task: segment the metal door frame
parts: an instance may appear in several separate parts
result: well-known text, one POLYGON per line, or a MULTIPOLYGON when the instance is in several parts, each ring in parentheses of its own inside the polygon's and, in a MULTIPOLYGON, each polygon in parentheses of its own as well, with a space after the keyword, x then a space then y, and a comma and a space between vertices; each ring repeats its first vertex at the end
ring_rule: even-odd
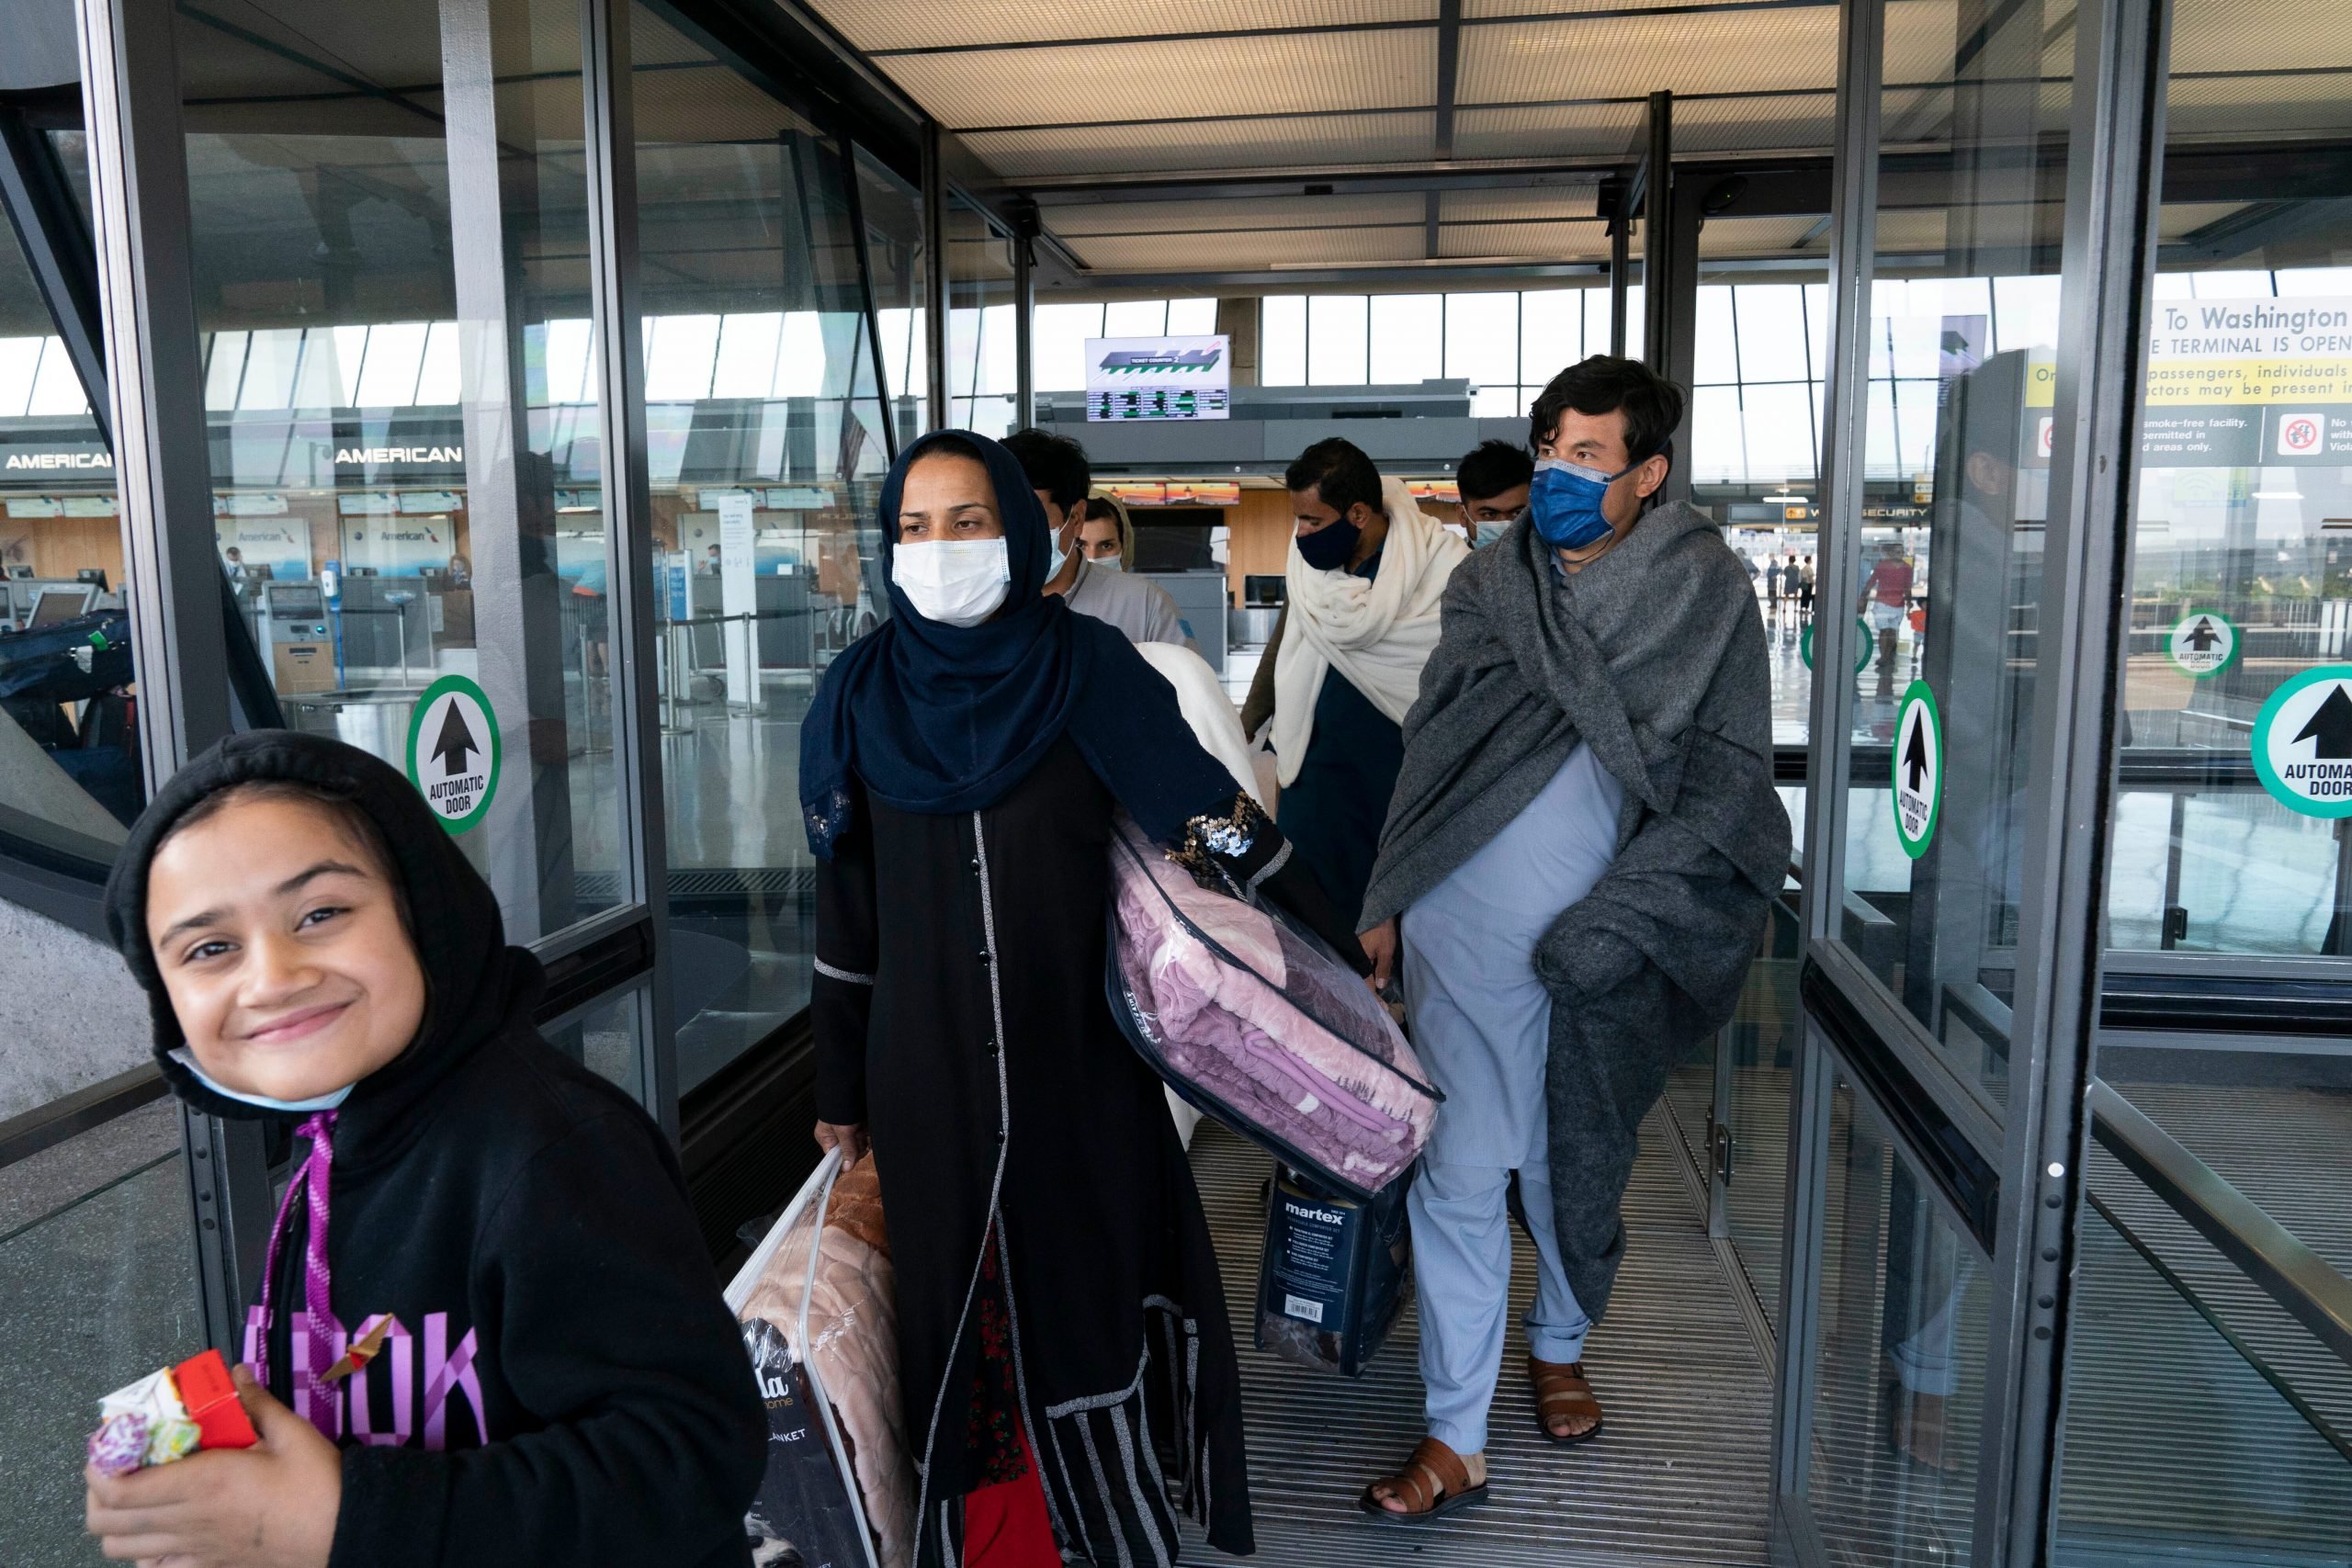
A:
MULTIPOLYGON (((1962 1219, 1990 1229, 1992 1304, 1971 1560, 1981 1565, 2029 1564, 2042 1558, 2051 1528, 2064 1333, 2078 1209, 2089 1034, 2098 1019, 2104 861, 2116 739, 2109 719, 2120 669, 2116 627, 2138 437, 2143 334, 2160 172, 2167 0, 2082 0, 2077 10, 2050 504, 2046 525, 2034 733, 2036 778, 2029 793, 2006 1116, 1997 1122, 1935 1053, 1925 1031, 1847 950, 1842 937, 1851 709, 1852 622, 1837 615, 1817 621, 1803 923, 1807 950, 1805 1053, 1794 1079, 1773 1469, 1775 1559, 1805 1564, 1825 1561, 1808 1499, 1832 1079, 1844 1061, 1849 1081, 1962 1219), (1973 1185, 1939 1171, 1916 1129, 1940 1121, 1986 1168, 1973 1185)), ((1842 0, 1821 537, 1815 542, 1822 582, 1854 581, 1859 561, 1886 0, 1842 0)))

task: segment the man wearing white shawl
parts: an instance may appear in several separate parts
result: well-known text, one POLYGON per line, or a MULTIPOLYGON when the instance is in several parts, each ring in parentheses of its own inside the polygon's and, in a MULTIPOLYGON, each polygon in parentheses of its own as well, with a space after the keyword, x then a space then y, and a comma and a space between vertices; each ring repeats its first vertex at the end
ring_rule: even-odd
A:
POLYGON ((1272 745, 1278 760, 1278 825, 1324 885, 1342 919, 1352 923, 1363 900, 1403 752, 1401 723, 1418 694, 1421 671, 1439 642, 1441 600, 1452 572, 1470 553, 1460 537, 1420 512, 1401 481, 1382 479, 1367 456, 1350 443, 1334 437, 1308 447, 1285 474, 1296 522, 1285 574, 1287 605, 1272 658, 1272 745))

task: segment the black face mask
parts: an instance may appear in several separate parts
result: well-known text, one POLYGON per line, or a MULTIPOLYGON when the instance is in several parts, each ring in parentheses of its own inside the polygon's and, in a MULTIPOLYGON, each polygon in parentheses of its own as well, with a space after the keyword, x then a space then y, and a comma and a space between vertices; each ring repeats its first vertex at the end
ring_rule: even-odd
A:
POLYGON ((1360 543, 1361 527, 1344 517, 1310 534, 1296 536, 1295 543, 1302 558, 1312 570, 1326 570, 1345 567, 1360 543))

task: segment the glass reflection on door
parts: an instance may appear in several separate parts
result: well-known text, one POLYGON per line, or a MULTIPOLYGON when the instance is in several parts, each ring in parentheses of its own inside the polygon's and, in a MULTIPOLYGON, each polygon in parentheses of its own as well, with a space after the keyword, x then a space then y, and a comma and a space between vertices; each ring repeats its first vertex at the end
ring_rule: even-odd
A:
POLYGON ((2007 1096, 2007 1041, 1981 1024, 2004 1013, 2011 989, 2023 865, 2024 800, 2038 773, 2032 727, 2043 527, 2048 513, 2051 367, 2057 333, 2064 178, 2064 138, 2071 107, 2072 0, 2030 0, 1980 15, 1976 8, 1888 6, 1874 285, 1870 295, 1860 562, 1854 581, 1819 585, 1819 611, 1859 616, 1865 646, 1853 714, 1854 761, 1845 867, 1844 941, 1924 1028, 1953 1076, 1996 1115, 2007 1096))
POLYGON ((816 682, 835 655, 888 613, 871 575, 879 482, 890 460, 883 388, 905 408, 909 316, 877 299, 884 354, 879 379, 863 268, 867 257, 888 258, 902 277, 918 250, 889 225, 915 209, 886 169, 865 164, 854 201, 850 157, 840 139, 766 94, 642 6, 633 7, 638 179, 662 757, 667 815, 669 943, 678 1021, 677 1086, 689 1093, 807 1005, 811 972, 812 871, 797 795, 799 728, 816 682))
POLYGON ((1954 1221, 1932 1184, 1840 1071, 1831 1098, 1808 1490, 1812 1517, 1835 1561, 1933 1568, 1970 1561, 1989 1309, 1985 1257, 1973 1236, 1954 1221))
POLYGON ((457 839, 499 895, 510 941, 535 941, 617 901, 621 809, 612 765, 611 621, 601 445, 584 259, 587 243, 578 8, 548 0, 475 0, 473 22, 490 42, 487 77, 443 80, 441 11, 418 0, 389 0, 368 10, 320 8, 299 28, 262 12, 236 27, 195 7, 178 11, 192 251, 211 446, 216 544, 289 728, 337 737, 410 772, 420 697, 453 676, 482 690, 500 744, 484 814, 457 839), (456 181, 487 156, 496 181, 475 200, 455 199, 456 181))
POLYGON ((2121 524, 2130 546, 2107 891, 2107 990, 2133 998, 2136 1027, 2102 1030, 2093 1065, 2099 1093, 2067 1365, 2053 1560, 2072 1566, 2166 1551, 2221 1562, 2346 1561, 2352 1529, 2352 1358, 2317 1331, 2303 1290, 2352 1301, 2352 1074, 2328 1013, 2352 981, 2352 818, 2326 786, 2352 758, 2352 180, 2338 160, 2299 180, 2291 173, 2339 132, 2352 81, 2352 17, 2340 8, 2176 1, 2147 330, 2137 491, 2121 524), (2203 1167, 2190 1193, 2160 1187, 2104 1146, 2128 1137, 2156 1145, 2179 1168, 2203 1167), (2261 1277, 2222 1238, 2272 1226, 2274 1250, 2308 1249, 2290 1282, 2261 1277), (2231 1227, 2188 1213, 2198 1198, 2232 1207, 2231 1227), (2258 1031, 2229 1003, 2270 1003, 2258 1031), (2178 1441, 2181 1410, 2201 1413, 2194 1442, 2178 1441))

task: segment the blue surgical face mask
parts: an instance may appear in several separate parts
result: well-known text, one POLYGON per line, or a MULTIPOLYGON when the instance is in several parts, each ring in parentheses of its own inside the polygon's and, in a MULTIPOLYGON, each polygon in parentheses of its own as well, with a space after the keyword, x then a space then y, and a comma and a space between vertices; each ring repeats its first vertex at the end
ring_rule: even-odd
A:
POLYGON ((1482 548, 1498 542, 1511 525, 1507 522, 1480 522, 1475 525, 1476 534, 1476 547, 1482 548))
POLYGON ((1552 547, 1575 550, 1595 543, 1611 532, 1611 525, 1603 513, 1602 503, 1609 486, 1641 465, 1635 463, 1614 474, 1545 457, 1537 460, 1530 495, 1530 511, 1532 527, 1552 547))
POLYGON ((1306 566, 1317 570, 1329 570, 1346 567, 1356 548, 1363 532, 1358 525, 1343 517, 1309 534, 1295 536, 1296 547, 1306 566))
POLYGON ((296 1101, 281 1100, 233 1089, 211 1078, 198 1064, 191 1049, 183 1045, 169 1053, 204 1087, 228 1099, 266 1110, 289 1114, 305 1113, 339 1108, 356 1085, 348 1085, 324 1095, 296 1101))

